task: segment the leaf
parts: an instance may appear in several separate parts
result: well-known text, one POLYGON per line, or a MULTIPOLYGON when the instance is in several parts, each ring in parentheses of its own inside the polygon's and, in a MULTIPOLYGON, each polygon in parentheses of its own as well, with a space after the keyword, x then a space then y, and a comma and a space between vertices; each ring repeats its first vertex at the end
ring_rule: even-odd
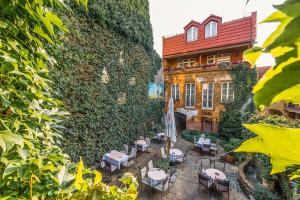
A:
POLYGON ((127 194, 130 198, 135 200, 137 197, 138 193, 136 188, 133 184, 131 185, 130 185, 126 193, 127 193, 127 194))
POLYGON ((68 183, 75 178, 74 177, 73 175, 69 173, 68 168, 67 170, 66 166, 63 166, 58 174, 58 182, 61 187, 65 187, 67 183, 68 183))
POLYGON ((45 33, 41 26, 37 25, 36 24, 33 30, 33 32, 34 32, 39 35, 45 39, 50 43, 53 44, 53 41, 52 40, 47 33, 45 33))
POLYGON ((299 143, 300 139, 300 129, 284 128, 272 125, 264 124, 244 124, 245 127, 256 134, 257 137, 248 140, 241 144, 241 146, 234 151, 237 152, 252 152, 261 153, 270 157, 273 168, 272 169, 271 174, 277 173, 285 171, 287 167, 299 165, 300 161, 300 147, 299 143))
POLYGON ((18 147, 18 153, 23 160, 26 160, 28 158, 29 154, 30 154, 28 150, 23 148, 18 147))
POLYGON ((83 176, 82 178, 83 174, 84 166, 82 159, 80 157, 80 161, 77 166, 77 171, 74 186, 75 184, 75 187, 77 190, 81 190, 84 183, 83 176))
POLYGON ((286 14, 280 11, 276 11, 274 12, 269 16, 261 22, 260 23, 275 22, 280 22, 286 18, 287 16, 286 14))
POLYGON ((18 170, 19 166, 18 165, 10 164, 9 165, 8 164, 4 170, 2 177, 4 178, 8 176, 18 170))
POLYGON ((248 50, 244 52, 244 56, 247 61, 249 61, 252 66, 254 66, 257 60, 261 55, 263 53, 263 49, 259 47, 253 47, 253 48, 248 50))
POLYGON ((3 130, 5 131, 0 131, 0 147, 2 148, 3 152, 9 151, 14 145, 18 145, 22 147, 23 147, 23 139, 21 135, 15 134, 8 130, 3 130))
POLYGON ((297 90, 299 82, 300 72, 300 58, 291 58, 284 62, 283 62, 275 68, 273 68, 267 71, 263 78, 259 80, 259 81, 256 85, 253 90, 254 94, 254 99, 255 103, 259 109, 263 109, 267 106, 278 101, 291 99, 295 103, 300 103, 300 91, 297 90))
POLYGON ((100 184, 102 181, 102 175, 99 171, 95 171, 95 175, 94 184, 100 184))

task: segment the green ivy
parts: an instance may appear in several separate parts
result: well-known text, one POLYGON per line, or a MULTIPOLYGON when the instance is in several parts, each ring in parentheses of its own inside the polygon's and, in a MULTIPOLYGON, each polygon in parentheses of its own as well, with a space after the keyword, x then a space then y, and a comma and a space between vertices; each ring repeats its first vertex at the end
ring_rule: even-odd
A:
POLYGON ((115 1, 104 0, 100 1, 91 1, 89 5, 89 16, 83 14, 78 17, 65 15, 64 22, 74 29, 64 40, 54 53, 58 59, 58 65, 50 69, 57 97, 63 101, 72 116, 63 124, 66 128, 63 133, 66 139, 61 145, 74 161, 78 161, 81 155, 87 165, 92 165, 103 154, 112 149, 122 150, 124 143, 131 143, 140 135, 151 135, 161 127, 161 121, 163 105, 162 101, 148 100, 148 83, 154 79, 154 75, 161 66, 161 60, 157 54, 152 48, 152 32, 149 20, 148 1, 115 1), (109 74, 109 83, 103 83, 101 79, 104 66, 109 74), (126 104, 118 104, 118 96, 121 92, 126 94, 126 104), (135 78, 135 84, 128 83, 131 78, 135 78), (135 23, 137 19, 142 19, 135 27, 135 23), (120 58, 124 60, 124 63, 120 62, 120 58), (142 2, 146 3, 140 8, 142 2), (137 37, 148 37, 139 39, 137 37))
POLYGON ((250 69, 248 64, 238 64, 233 66, 233 69, 229 70, 229 72, 234 82, 234 101, 226 104, 225 107, 225 111, 221 114, 221 118, 218 126, 219 132, 220 137, 226 141, 233 137, 233 138, 242 139, 243 135, 242 134, 243 129, 242 122, 248 118, 249 113, 255 113, 255 108, 251 99, 252 97, 251 91, 257 80, 257 73, 256 69, 250 69))

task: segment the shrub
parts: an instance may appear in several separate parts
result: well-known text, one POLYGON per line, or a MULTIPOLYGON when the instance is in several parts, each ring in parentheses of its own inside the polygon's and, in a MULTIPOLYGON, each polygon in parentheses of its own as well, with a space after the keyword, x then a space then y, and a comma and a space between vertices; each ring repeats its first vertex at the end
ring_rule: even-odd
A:
POLYGON ((181 137, 185 140, 189 142, 194 143, 194 138, 195 136, 200 138, 201 134, 205 134, 205 137, 212 140, 213 141, 215 141, 217 137, 218 136, 212 133, 208 133, 199 131, 200 130, 196 130, 186 129, 188 130, 184 130, 181 134, 181 137))
POLYGON ((229 141, 223 142, 222 141, 222 145, 224 148, 225 152, 233 151, 235 149, 242 143, 242 140, 237 138, 233 138, 229 139, 229 141))
POLYGON ((256 185, 254 189, 251 193, 255 200, 278 200, 282 199, 278 196, 278 194, 271 191, 261 185, 256 185))

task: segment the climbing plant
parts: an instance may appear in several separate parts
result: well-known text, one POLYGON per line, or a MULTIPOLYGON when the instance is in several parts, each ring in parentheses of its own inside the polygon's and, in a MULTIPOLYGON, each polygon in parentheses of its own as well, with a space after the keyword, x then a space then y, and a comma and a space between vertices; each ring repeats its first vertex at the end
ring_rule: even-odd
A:
POLYGON ((78 161, 81 155, 87 165, 93 165, 100 155, 114 149, 120 150, 124 143, 131 143, 140 135, 147 135, 159 129, 161 122, 163 102, 149 100, 147 95, 149 82, 153 81, 154 77, 161 65, 161 60, 152 47, 152 31, 149 19, 148 0, 127 0, 117 1, 105 0, 97 1, 89 1, 88 14, 76 7, 80 15, 76 16, 64 15, 63 20, 69 27, 73 27, 73 31, 63 39, 60 47, 53 52, 59 64, 51 68, 51 76, 54 81, 54 85, 57 97, 62 100, 71 114, 69 118, 64 124, 66 128, 63 132, 65 139, 62 146, 74 161, 78 161), (107 74, 106 81, 101 78, 107 74))
POLYGON ((255 110, 252 100, 252 96, 251 91, 253 87, 257 81, 257 73, 256 69, 251 69, 249 65, 245 63, 241 64, 233 65, 233 69, 229 70, 231 76, 234 84, 234 101, 225 104, 225 111, 221 115, 221 116, 218 128, 219 130, 219 135, 226 141, 230 140, 232 138, 243 140, 243 133, 242 135, 243 128, 242 124, 244 120, 246 120, 249 114, 254 112, 255 110))
MULTIPOLYGON (((101 173, 95 172, 95 181, 91 182, 91 178, 83 180, 83 162, 80 162, 77 170, 57 144, 61 137, 59 133, 61 122, 67 114, 61 102, 53 97, 52 83, 49 78, 48 66, 55 66, 55 57, 49 56, 49 52, 58 42, 59 36, 69 31, 58 16, 56 11, 69 10, 61 0, 37 0, 31 1, 15 0, 13 1, 0 1, 0 104, 0 195, 1 199, 67 199, 90 199, 91 195, 95 196, 99 199, 126 199, 130 200, 136 198, 136 180, 130 176, 121 179, 125 186, 121 188, 114 186, 109 187, 101 182, 101 173), (82 194, 81 198, 75 197, 82 194)), ((76 2, 84 5, 84 9, 87 10, 87 0, 77 0, 76 2)))

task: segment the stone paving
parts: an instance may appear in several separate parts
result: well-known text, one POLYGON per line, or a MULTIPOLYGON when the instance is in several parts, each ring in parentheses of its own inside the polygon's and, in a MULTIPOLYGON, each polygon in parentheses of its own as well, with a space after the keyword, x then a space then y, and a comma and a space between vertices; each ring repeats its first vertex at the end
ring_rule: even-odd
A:
MULTIPOLYGON (((155 191, 151 192, 151 189, 143 187, 143 193, 140 189, 138 199, 141 200, 159 199, 168 200, 222 200, 228 199, 227 193, 219 194, 218 195, 215 191, 211 196, 209 190, 203 187, 199 187, 197 174, 200 169, 200 153, 193 150, 193 144, 185 141, 179 137, 177 142, 174 147, 184 151, 188 150, 188 154, 187 161, 183 163, 178 166, 179 173, 174 183, 169 185, 169 193, 161 195, 160 191, 155 191)), ((237 167, 226 163, 225 173, 231 181, 231 186, 229 199, 232 200, 249 200, 240 190, 236 180, 237 167)), ((203 169, 210 168, 208 155, 203 160, 203 169)), ((216 165, 216 169, 221 169, 224 167, 216 165)))

